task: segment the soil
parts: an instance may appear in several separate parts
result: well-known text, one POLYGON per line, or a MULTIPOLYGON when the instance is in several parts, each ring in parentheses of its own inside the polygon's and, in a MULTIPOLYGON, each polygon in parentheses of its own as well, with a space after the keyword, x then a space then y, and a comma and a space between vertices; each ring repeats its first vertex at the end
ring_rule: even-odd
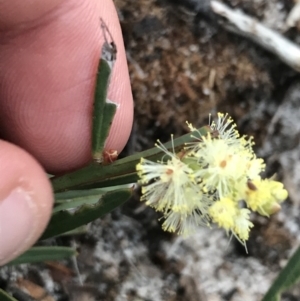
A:
MULTIPOLYGON (((125 43, 135 104, 135 122, 131 137, 123 155, 128 155, 152 147, 156 139, 167 142, 172 134, 178 136, 187 132, 186 120, 198 128, 208 123, 208 113, 227 112, 236 122, 240 133, 254 136, 256 153, 267 162, 266 176, 276 175, 285 185, 289 193, 289 199, 284 203, 280 212, 269 219, 253 215, 254 227, 247 245, 248 252, 234 239, 230 240, 223 230, 201 228, 198 233, 186 239, 162 231, 157 213, 148 208, 135 197, 106 217, 91 224, 86 234, 49 242, 58 245, 75 245, 79 253, 77 260, 35 265, 24 265, 14 268, 5 267, 0 270, 0 286, 13 293, 20 300, 90 301, 94 300, 171 301, 259 301, 300 242, 300 75, 282 62, 278 58, 251 42, 226 31, 218 24, 218 18, 209 10, 209 1, 185 0, 115 0, 121 22, 125 43)), ((235 9, 240 9, 295 42, 300 41, 300 34, 297 28, 285 30, 285 21, 294 4, 293 0, 223 0, 226 4, 235 9)), ((300 287, 296 287, 282 295, 285 301, 300 300, 300 287)))

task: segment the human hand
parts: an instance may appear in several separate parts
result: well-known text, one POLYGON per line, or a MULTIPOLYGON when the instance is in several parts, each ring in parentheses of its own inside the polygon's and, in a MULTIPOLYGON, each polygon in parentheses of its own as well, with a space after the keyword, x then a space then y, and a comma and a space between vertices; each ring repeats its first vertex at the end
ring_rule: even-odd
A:
POLYGON ((113 35, 118 51, 108 95, 110 99, 119 104, 107 143, 107 148, 121 151, 129 137, 133 115, 133 104, 124 48, 118 18, 112 1, 84 0, 15 0, 11 1, 0 0, 0 137, 5 140, 0 140, 0 266, 9 261, 30 247, 39 237, 49 221, 53 200, 51 185, 44 171, 55 174, 65 172, 82 167, 91 160, 91 135, 94 86, 101 47, 104 41, 100 26, 101 16, 113 35))

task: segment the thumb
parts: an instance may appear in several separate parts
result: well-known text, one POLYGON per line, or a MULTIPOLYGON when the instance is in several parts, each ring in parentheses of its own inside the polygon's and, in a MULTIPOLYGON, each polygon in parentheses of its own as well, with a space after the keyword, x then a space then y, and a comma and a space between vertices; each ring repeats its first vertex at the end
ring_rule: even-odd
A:
POLYGON ((10 143, 0 140, 0 265, 4 264, 16 257, 32 246, 45 229, 50 217, 53 202, 52 189, 47 176, 37 161, 22 149, 10 143))

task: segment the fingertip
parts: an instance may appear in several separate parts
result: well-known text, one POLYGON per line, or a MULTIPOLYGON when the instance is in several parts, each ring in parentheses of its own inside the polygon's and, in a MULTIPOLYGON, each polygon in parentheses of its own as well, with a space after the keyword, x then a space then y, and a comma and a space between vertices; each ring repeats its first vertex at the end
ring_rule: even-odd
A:
POLYGON ((44 230, 50 218, 53 200, 52 188, 47 176, 37 161, 22 149, 14 145, 4 141, 0 141, 0 232, 0 265, 5 264, 22 253, 31 246, 32 246, 44 230))

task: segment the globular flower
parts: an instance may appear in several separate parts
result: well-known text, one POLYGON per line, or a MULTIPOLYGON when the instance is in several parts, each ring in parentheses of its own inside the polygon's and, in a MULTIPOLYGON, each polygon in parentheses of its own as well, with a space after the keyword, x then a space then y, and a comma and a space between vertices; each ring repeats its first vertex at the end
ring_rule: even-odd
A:
POLYGON ((264 160, 256 157, 252 147, 254 143, 252 139, 245 136, 240 136, 232 119, 226 114, 218 113, 218 121, 210 121, 209 125, 200 130, 195 129, 192 124, 188 124, 194 142, 185 145, 180 155, 176 154, 173 146, 173 151, 167 150, 160 142, 157 146, 164 154, 164 160, 155 162, 142 158, 137 167, 137 171, 140 178, 139 182, 142 186, 142 195, 141 200, 163 214, 164 221, 162 226, 165 231, 174 232, 186 236, 196 231, 198 226, 214 223, 231 233, 243 244, 248 240, 250 231, 253 225, 250 219, 251 210, 267 217, 280 209, 280 203, 286 199, 288 194, 281 183, 271 179, 262 179, 260 174, 265 168, 264 160))
POLYGON ((248 183, 246 191, 245 200, 247 204, 250 209, 257 212, 262 215, 268 216, 279 210, 278 209, 279 203, 285 200, 288 196, 288 192, 284 187, 282 183, 269 179, 260 180, 262 179, 257 179, 248 183))
POLYGON ((235 224, 235 217, 237 216, 237 212, 238 210, 237 205, 232 199, 228 198, 222 198, 214 203, 209 209, 209 214, 213 222, 217 223, 218 225, 226 230, 232 230, 235 224))
POLYGON ((237 145, 228 145, 224 139, 213 139, 209 133, 207 137, 203 137, 202 147, 194 154, 200 168, 195 171, 195 177, 202 180, 205 187, 208 191, 217 190, 220 198, 225 196, 232 192, 235 188, 235 184, 241 181, 245 181, 247 173, 247 165, 251 157, 247 152, 242 150, 237 145))
POLYGON ((193 198, 186 198, 186 192, 188 187, 190 191, 197 192, 197 188, 193 183, 191 177, 193 171, 183 163, 174 155, 172 155, 171 159, 166 162, 153 162, 146 159, 141 159, 140 163, 137 166, 138 175, 141 179, 141 183, 146 185, 142 186, 142 200, 147 200, 146 204, 155 208, 159 211, 168 210, 178 211, 182 210, 185 211, 189 204, 193 202, 193 198))
MULTIPOLYGON (((182 222, 186 217, 190 222, 188 223, 198 225, 200 220, 205 220, 206 218, 210 200, 204 194, 200 186, 194 181, 194 171, 175 154, 167 150, 160 143, 156 146, 162 150, 169 159, 165 161, 154 162, 142 158, 136 168, 142 185, 142 195, 141 200, 146 202, 146 204, 165 214, 170 218, 166 220, 166 228, 171 232, 175 232, 175 229, 183 228, 186 223, 182 222), (192 212, 199 212, 200 214, 193 215, 192 212), (192 221, 191 216, 194 216, 195 221, 192 221), (170 213, 179 213, 172 216, 170 213), (202 201, 198 202, 200 198, 202 201)), ((180 232, 187 232, 185 228, 180 232)))

